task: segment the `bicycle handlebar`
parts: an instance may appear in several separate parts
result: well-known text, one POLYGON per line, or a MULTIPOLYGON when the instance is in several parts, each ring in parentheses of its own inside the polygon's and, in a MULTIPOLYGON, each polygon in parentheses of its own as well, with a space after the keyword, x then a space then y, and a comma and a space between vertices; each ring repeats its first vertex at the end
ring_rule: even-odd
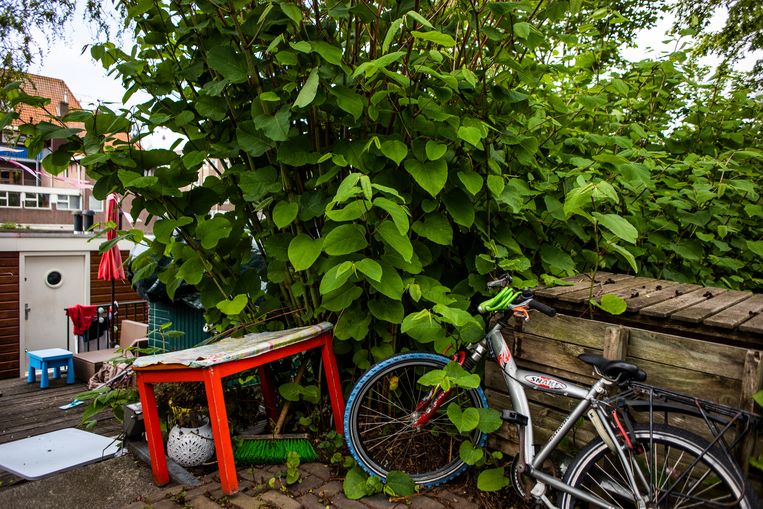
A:
POLYGON ((504 286, 494 297, 481 303, 478 307, 478 312, 482 313, 500 311, 507 309, 512 310, 516 307, 525 306, 539 311, 549 316, 555 316, 556 312, 552 307, 535 300, 532 290, 526 289, 520 291, 512 289, 508 285, 511 281, 511 276, 507 275, 502 278, 488 283, 488 287, 504 286), (513 305, 514 301, 518 299, 522 299, 517 305, 513 305))
POLYGON ((555 316, 556 312, 554 308, 543 303, 539 302, 535 300, 531 300, 529 304, 529 308, 535 309, 551 317, 555 316))

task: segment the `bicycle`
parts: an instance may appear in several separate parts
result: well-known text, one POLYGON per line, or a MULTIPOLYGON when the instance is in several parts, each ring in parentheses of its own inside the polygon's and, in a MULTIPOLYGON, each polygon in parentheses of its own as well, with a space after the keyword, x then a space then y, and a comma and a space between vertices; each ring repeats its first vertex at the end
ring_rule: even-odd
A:
POLYGON ((395 355, 374 365, 359 379, 348 399, 344 419, 345 437, 351 454, 363 470, 384 480, 392 470, 407 472, 418 485, 429 488, 449 481, 469 468, 459 455, 460 444, 465 439, 474 447, 484 447, 488 435, 476 428, 466 436, 460 434, 446 412, 453 402, 463 407, 488 408, 488 402, 481 385, 476 388, 425 386, 418 381, 430 371, 445 369, 453 361, 470 371, 486 356, 498 363, 514 408, 501 411, 501 419, 518 427, 519 452, 510 469, 512 484, 524 498, 552 509, 556 507, 550 497, 557 496, 558 508, 567 509, 582 507, 622 508, 713 507, 752 509, 759 507, 756 496, 730 454, 748 431, 759 424, 756 415, 644 384, 646 373, 634 364, 585 353, 578 358, 592 367, 599 380, 587 388, 552 375, 519 369, 501 331, 506 319, 516 315, 526 320, 533 309, 554 317, 556 310, 534 299, 533 291, 512 289, 510 275, 488 283, 488 288, 501 288, 497 295, 477 306, 480 313, 504 313, 481 341, 469 345, 450 358, 433 353, 413 352, 395 355), (526 388, 580 400, 547 442, 536 451, 526 388), (571 460, 561 478, 545 471, 544 464, 583 415, 591 421, 598 435, 571 460), (658 412, 678 412, 702 418, 710 430, 711 442, 689 431, 654 421, 658 412), (737 429, 735 441, 728 443, 730 429, 737 429), (647 421, 640 424, 635 416, 647 413, 647 421))

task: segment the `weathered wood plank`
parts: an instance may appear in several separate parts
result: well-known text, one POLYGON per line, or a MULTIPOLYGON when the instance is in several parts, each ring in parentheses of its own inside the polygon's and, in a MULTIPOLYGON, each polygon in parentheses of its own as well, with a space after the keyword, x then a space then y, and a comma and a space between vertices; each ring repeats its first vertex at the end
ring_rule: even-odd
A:
MULTIPOLYGON (((564 294, 590 288, 592 281, 592 274, 581 274, 581 275, 565 278, 563 280, 574 283, 572 285, 560 286, 545 288, 540 288, 535 291, 536 296, 544 298, 557 298, 564 294)), ((633 278, 633 276, 621 274, 616 274, 605 272, 597 272, 595 278, 594 285, 600 285, 608 281, 618 281, 624 279, 633 278)))
POLYGON ((741 388, 741 381, 738 379, 676 367, 667 370, 665 365, 653 361, 636 359, 629 357, 627 361, 635 363, 648 374, 647 383, 684 393, 694 395, 719 403, 732 406, 737 404, 739 392, 741 388))
POLYGON ((585 376, 590 373, 590 367, 576 358, 580 354, 593 351, 600 353, 601 349, 586 348, 575 344, 533 335, 526 334, 521 337, 519 352, 515 352, 515 356, 519 356, 522 360, 536 363, 545 366, 552 367, 585 376))
POLYGON ((532 319, 522 324, 522 332, 530 334, 555 339, 591 348, 602 349, 606 330, 609 324, 593 320, 588 320, 569 316, 558 313, 555 317, 548 317, 539 313, 533 315, 532 319))
POLYGON ((763 334, 763 312, 757 315, 742 323, 738 328, 740 331, 750 333, 763 334))
POLYGON ((662 365, 660 369, 669 371, 673 367, 689 369, 700 372, 704 372, 739 380, 741 379, 746 349, 704 341, 686 338, 679 336, 632 328, 630 332, 630 336, 628 356, 634 359, 636 364, 640 364, 641 360, 653 361, 662 365))
POLYGON ((719 295, 728 291, 720 288, 700 288, 694 291, 686 293, 675 298, 664 301, 641 309, 640 314, 664 318, 669 316, 685 308, 719 295))
POLYGON ((602 283, 596 285, 592 288, 587 288, 563 294, 559 296, 559 300, 567 302, 580 303, 588 302, 590 297, 598 298, 602 295, 625 290, 629 291, 633 288, 643 284, 646 284, 654 280, 650 278, 632 277, 619 280, 610 279, 602 283))
POLYGON ((694 284, 679 284, 665 281, 661 281, 662 284, 654 285, 654 289, 639 290, 638 294, 627 297, 623 296, 625 298, 628 312, 637 312, 644 308, 679 296, 699 289, 702 287, 694 284))
POLYGON ((700 323, 705 319, 723 310, 748 298, 752 295, 751 292, 741 291, 727 291, 720 295, 716 295, 709 299, 698 303, 671 314, 671 319, 683 321, 691 323, 700 323))
POLYGON ((715 314, 704 319, 702 324, 729 329, 734 329, 742 323, 763 311, 763 294, 756 294, 733 305, 722 310, 715 314))
POLYGON ((603 343, 603 356, 608 359, 613 360, 621 360, 626 358, 628 350, 629 336, 629 329, 619 326, 610 326, 612 327, 607 327, 603 343))

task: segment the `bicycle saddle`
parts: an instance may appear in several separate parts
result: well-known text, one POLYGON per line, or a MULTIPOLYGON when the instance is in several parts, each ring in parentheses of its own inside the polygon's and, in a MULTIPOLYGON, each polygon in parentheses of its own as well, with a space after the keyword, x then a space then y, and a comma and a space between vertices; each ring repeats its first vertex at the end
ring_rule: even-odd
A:
POLYGON ((597 368, 603 374, 608 377, 616 380, 620 383, 624 383, 631 380, 639 382, 645 381, 647 377, 646 373, 636 365, 619 360, 610 360, 598 355, 585 353, 579 355, 578 359, 597 368))

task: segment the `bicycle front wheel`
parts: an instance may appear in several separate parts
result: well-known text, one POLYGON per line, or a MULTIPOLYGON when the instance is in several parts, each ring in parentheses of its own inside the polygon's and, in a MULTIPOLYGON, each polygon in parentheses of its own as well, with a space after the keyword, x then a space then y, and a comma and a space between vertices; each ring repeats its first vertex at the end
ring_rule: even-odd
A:
POLYGON ((487 408, 487 400, 481 388, 467 390, 455 387, 437 412, 422 429, 415 429, 413 425, 420 415, 419 403, 425 399, 431 388, 417 383, 421 376, 430 371, 443 368, 451 361, 447 357, 428 353, 407 353, 394 356, 377 364, 361 377, 348 398, 344 421, 345 437, 352 456, 365 471, 386 481, 387 473, 394 470, 406 472, 419 485, 430 487, 446 482, 463 472, 468 467, 459 456, 459 445, 465 440, 481 448, 488 437, 477 429, 467 436, 460 435, 446 414, 447 407, 454 402, 462 408, 472 407, 487 408))
MULTIPOLYGON (((702 438, 686 431, 669 426, 655 424, 651 433, 647 426, 634 427, 636 441, 634 449, 625 451, 628 464, 633 471, 638 492, 648 509, 689 508, 725 508, 756 509, 758 505, 754 493, 749 489, 745 489, 743 479, 737 468, 731 464, 702 438)), ((566 472, 563 481, 567 484, 591 494, 616 508, 638 508, 637 498, 628 479, 627 470, 617 454, 598 437, 585 447, 572 462, 566 472)), ((597 507, 563 492, 559 498, 559 508, 565 509, 597 507)))

